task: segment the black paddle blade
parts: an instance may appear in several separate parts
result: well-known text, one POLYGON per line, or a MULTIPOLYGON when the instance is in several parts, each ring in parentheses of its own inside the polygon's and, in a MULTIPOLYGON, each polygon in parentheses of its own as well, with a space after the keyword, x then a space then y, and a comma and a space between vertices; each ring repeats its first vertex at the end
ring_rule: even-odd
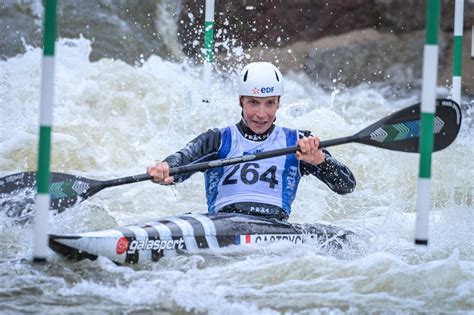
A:
MULTIPOLYGON (((9 175, 0 179, 0 204, 2 209, 8 217, 20 218, 29 216, 33 213, 36 193, 36 172, 26 172, 9 175)), ((102 182, 68 174, 51 172, 51 182, 49 187, 49 191, 51 198, 51 204, 50 209, 61 212, 93 194, 97 191, 97 187, 102 182)))
MULTIPOLYGON (((420 104, 416 104, 394 113, 364 129, 354 136, 354 141, 369 145, 397 151, 408 152, 419 152, 420 122, 420 104)), ((436 113, 434 121, 434 145, 433 152, 441 150, 449 146, 456 138, 461 126, 462 119, 460 106, 455 101, 444 99, 437 100, 436 113)))

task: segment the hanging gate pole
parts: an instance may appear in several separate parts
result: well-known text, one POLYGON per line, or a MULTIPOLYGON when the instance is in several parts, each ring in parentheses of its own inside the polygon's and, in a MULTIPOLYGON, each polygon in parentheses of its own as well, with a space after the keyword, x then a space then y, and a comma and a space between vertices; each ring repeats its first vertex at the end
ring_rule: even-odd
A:
POLYGON ((455 0, 455 10, 454 33, 454 39, 453 62, 453 69, 452 90, 451 95, 453 100, 461 106, 461 92, 462 82, 461 78, 462 52, 463 30, 464 3, 464 0, 455 0))
POLYGON ((205 9, 205 22, 204 45, 204 49, 203 82, 204 80, 203 97, 202 102, 208 103, 210 102, 211 82, 212 67, 213 57, 214 39, 213 41, 214 33, 214 22, 215 4, 215 0, 206 0, 205 9))
POLYGON ((50 205, 49 185, 50 179, 50 162, 51 140, 51 131, 53 115, 52 110, 54 99, 54 57, 56 34, 56 0, 45 0, 44 31, 43 39, 44 43, 42 63, 41 86, 40 115, 39 120, 40 124, 39 137, 39 148, 38 161, 37 184, 36 207, 34 235, 34 243, 33 262, 45 262, 47 257, 48 235, 48 212, 50 205))
POLYGON ((417 213, 416 221, 415 240, 415 244, 424 245, 428 245, 429 212, 431 208, 432 200, 431 161, 433 146, 433 138, 434 120, 436 104, 436 94, 438 59, 438 33, 440 21, 440 0, 427 0, 425 43, 423 60, 422 96, 421 109, 421 125, 419 147, 420 156, 419 165, 419 174, 417 184, 416 209, 417 213))

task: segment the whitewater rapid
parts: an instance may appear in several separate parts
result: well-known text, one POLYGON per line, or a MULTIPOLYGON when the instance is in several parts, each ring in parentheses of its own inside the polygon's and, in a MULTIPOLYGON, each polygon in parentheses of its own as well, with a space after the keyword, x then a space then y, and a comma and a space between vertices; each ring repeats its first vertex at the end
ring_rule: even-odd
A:
MULTIPOLYGON (((85 312, 191 312, 240 314, 249 312, 302 314, 446 312, 465 314, 474 310, 474 162, 473 99, 464 99, 462 129, 456 141, 445 150, 432 155, 433 208, 430 214, 430 245, 426 248, 414 247, 416 181, 418 172, 418 155, 389 151, 358 144, 341 145, 330 149, 331 154, 351 168, 357 180, 356 192, 345 196, 336 195, 315 178, 303 177, 289 222, 327 222, 351 229, 360 235, 353 248, 337 253, 328 253, 310 244, 295 246, 287 243, 224 249, 213 252, 169 258, 140 267, 117 266, 103 257, 96 261, 68 262, 50 251, 47 265, 38 266, 31 263, 32 225, 11 225, 5 217, 0 220, 1 256, 0 304, 6 312, 85 312)), ((90 62, 91 43, 87 38, 58 40, 57 49, 51 170, 102 180, 144 173, 147 167, 182 147, 199 133, 211 128, 222 127, 237 122, 240 117, 235 85, 237 67, 233 71, 216 76, 211 87, 212 103, 204 106, 200 101, 202 68, 187 61, 171 62, 154 55, 134 66, 112 58, 90 62)), ((344 90, 325 90, 299 72, 285 74, 285 92, 276 122, 291 128, 310 129, 323 140, 351 135, 395 110, 419 102, 419 91, 400 99, 385 98, 388 86, 366 85, 344 90)), ((59 215, 50 215, 50 233, 74 233, 108 228, 189 212, 206 213, 203 175, 195 174, 189 181, 169 187, 145 182, 107 189, 59 215)), ((41 49, 27 47, 26 53, 0 62, 0 176, 36 169, 37 155, 41 49)))

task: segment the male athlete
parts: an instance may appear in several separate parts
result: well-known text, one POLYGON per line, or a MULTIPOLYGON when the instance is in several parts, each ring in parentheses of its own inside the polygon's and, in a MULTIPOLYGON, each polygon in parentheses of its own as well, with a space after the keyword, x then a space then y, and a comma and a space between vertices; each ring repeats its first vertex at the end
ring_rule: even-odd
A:
POLYGON ((205 182, 208 211, 211 215, 220 212, 236 212, 286 220, 291 212, 291 205, 295 198, 300 178, 305 175, 314 175, 327 185, 330 189, 339 194, 347 194, 355 189, 356 181, 349 168, 331 156, 327 149, 319 149, 320 139, 312 135, 310 131, 290 129, 274 124, 284 87, 281 73, 273 64, 266 62, 253 62, 244 67, 238 82, 239 104, 242 109, 242 119, 236 124, 220 129, 209 130, 199 135, 180 150, 153 166, 147 168, 147 173, 153 177, 152 181, 161 184, 169 184, 183 181, 193 175, 188 173, 172 177, 169 176, 169 168, 196 163, 250 154, 298 145, 300 150, 294 154, 205 170, 205 182))

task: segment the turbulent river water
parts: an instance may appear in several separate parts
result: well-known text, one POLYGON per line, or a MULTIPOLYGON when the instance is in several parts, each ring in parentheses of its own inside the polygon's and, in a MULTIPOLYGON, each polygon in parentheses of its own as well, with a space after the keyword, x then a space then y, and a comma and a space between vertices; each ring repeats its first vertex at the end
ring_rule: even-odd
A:
MULTIPOLYGON (((354 194, 338 196, 315 178, 307 177, 302 179, 290 221, 304 223, 327 222, 353 230, 358 236, 351 247, 337 252, 327 252, 312 244, 294 245, 287 243, 234 247, 175 257, 166 257, 158 262, 137 266, 118 266, 106 259, 77 262, 68 261, 50 252, 45 266, 31 263, 32 252, 33 224, 15 225, 2 215, 0 224, 0 305, 3 313, 197 313, 226 314, 258 313, 269 314, 412 313, 416 312, 472 314, 474 307, 474 215, 473 211, 474 169, 473 99, 463 99, 464 119, 460 134, 452 146, 433 155, 433 208, 430 214, 430 242, 427 248, 414 247, 415 205, 418 155, 384 150, 358 144, 341 145, 330 149, 331 153, 350 167, 358 180, 354 194)), ((62 39, 57 44, 56 80, 51 170, 102 180, 144 173, 146 167, 174 152, 199 133, 213 127, 221 127, 238 122, 240 115, 235 86, 235 75, 220 76, 211 85, 212 100, 210 105, 201 105, 199 92, 201 68, 184 62, 170 62, 154 55, 134 66, 112 58, 90 62, 91 42, 83 38, 74 40, 62 39)), ((299 72, 285 75, 286 90, 276 122, 289 127, 311 130, 325 140, 350 135, 391 112, 419 101, 418 92, 396 100, 385 98, 388 87, 369 85, 343 90, 323 90, 299 72)), ((70 233, 97 230, 191 212, 204 213, 206 209, 202 174, 196 174, 189 180, 172 188, 145 182, 106 189, 63 213, 49 217, 50 233, 70 233)), ((0 61, 0 176, 36 169, 41 50, 29 47, 26 53, 0 61)))

